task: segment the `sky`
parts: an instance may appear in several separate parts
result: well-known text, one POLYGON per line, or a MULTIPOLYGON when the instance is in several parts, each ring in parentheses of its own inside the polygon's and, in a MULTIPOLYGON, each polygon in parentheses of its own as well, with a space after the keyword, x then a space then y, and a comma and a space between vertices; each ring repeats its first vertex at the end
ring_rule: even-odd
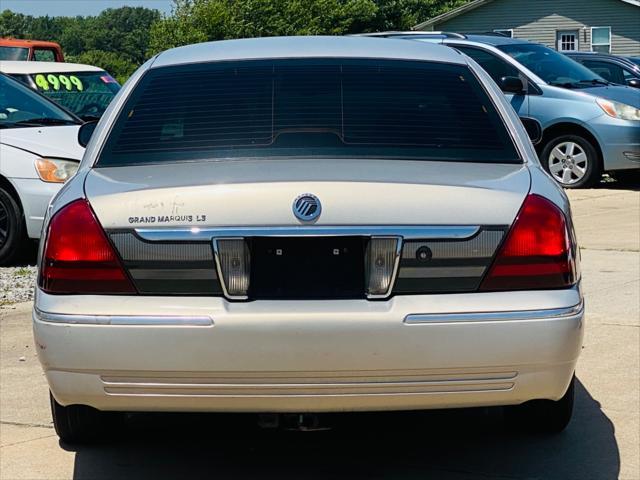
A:
POLYGON ((126 5, 129 6, 141 6, 157 9, 164 13, 169 13, 173 2, 170 0, 0 0, 0 11, 9 9, 15 12, 38 16, 42 15, 57 16, 95 15, 107 8, 115 8, 126 5))

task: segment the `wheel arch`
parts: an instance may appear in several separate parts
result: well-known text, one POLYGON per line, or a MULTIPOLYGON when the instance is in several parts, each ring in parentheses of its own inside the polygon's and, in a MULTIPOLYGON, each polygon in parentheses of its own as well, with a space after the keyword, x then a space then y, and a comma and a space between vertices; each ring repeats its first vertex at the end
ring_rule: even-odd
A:
POLYGON ((24 212, 24 208, 21 201, 20 197, 16 189, 10 181, 4 175, 0 174, 0 187, 4 190, 11 196, 18 206, 22 212, 24 212))

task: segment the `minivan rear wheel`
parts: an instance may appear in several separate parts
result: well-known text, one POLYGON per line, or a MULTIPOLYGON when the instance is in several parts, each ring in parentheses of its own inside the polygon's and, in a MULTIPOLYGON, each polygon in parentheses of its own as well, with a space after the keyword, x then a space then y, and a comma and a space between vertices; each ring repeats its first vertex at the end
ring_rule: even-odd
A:
POLYGON ((575 386, 575 375, 574 375, 564 396, 557 401, 549 400, 535 400, 519 405, 505 407, 505 416, 509 425, 521 430, 540 433, 558 433, 564 430, 571 419, 573 410, 575 386))
POLYGON ((115 412, 103 412, 91 407, 84 405, 77 405, 63 406, 57 402, 50 392, 50 400, 53 422, 55 430, 58 436, 64 443, 75 444, 95 443, 107 440, 115 433, 117 427, 121 425, 123 418, 122 414, 115 412))
POLYGON ((566 188, 584 188, 592 186, 600 179, 602 174, 596 148, 586 139, 578 135, 562 135, 549 140, 543 148, 540 159, 546 171, 561 185, 566 188))

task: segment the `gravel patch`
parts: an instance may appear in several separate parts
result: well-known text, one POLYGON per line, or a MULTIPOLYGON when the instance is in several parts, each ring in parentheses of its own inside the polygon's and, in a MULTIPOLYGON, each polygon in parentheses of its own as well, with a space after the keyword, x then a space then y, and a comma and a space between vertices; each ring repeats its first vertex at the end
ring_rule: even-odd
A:
POLYGON ((0 307, 16 303, 29 301, 33 300, 34 291, 36 280, 37 268, 34 266, 21 266, 19 267, 6 267, 0 268, 0 307))

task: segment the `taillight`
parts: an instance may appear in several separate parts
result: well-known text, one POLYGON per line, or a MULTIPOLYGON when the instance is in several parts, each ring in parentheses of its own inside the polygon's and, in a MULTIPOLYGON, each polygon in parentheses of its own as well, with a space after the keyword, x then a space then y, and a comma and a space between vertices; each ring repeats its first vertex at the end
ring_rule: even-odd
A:
POLYGON ((40 271, 39 284, 40 288, 48 293, 125 294, 137 293, 126 274, 115 252, 86 200, 82 199, 68 204, 55 214, 49 223, 40 271))
POLYGON ((499 290, 548 289, 568 287, 574 284, 577 279, 575 255, 575 246, 564 213, 555 205, 545 198, 532 194, 527 197, 517 217, 486 276, 480 287, 482 291, 499 290))

